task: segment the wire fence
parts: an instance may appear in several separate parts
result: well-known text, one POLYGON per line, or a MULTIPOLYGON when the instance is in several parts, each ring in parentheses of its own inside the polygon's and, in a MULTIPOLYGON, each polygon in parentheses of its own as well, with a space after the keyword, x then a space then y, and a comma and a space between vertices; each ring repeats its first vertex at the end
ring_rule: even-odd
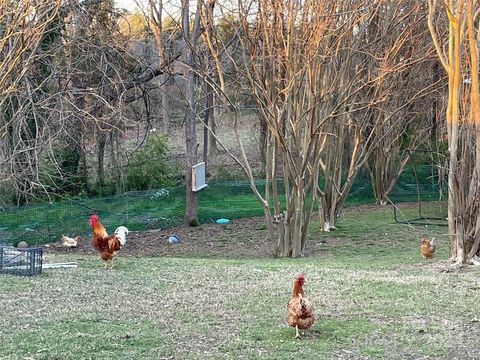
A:
MULTIPOLYGON (((134 231, 168 228, 182 223, 185 205, 185 187, 130 192, 110 197, 83 199, 73 199, 31 206, 4 208, 0 210, 0 244, 14 244, 24 240, 30 245, 57 241, 62 234, 70 236, 78 235, 88 237, 91 231, 88 224, 88 216, 93 213, 98 214, 107 230, 111 232, 118 226, 123 225, 134 231)), ((198 213, 200 223, 212 222, 219 218, 236 219, 263 215, 263 209, 253 194, 247 181, 210 182, 207 187, 198 193, 198 213)), ((422 166, 415 169, 410 168, 403 173, 389 198, 394 202, 423 200, 422 201, 443 199, 442 182, 434 166, 422 166)), ((361 173, 357 177, 347 198, 346 205, 374 203, 374 199, 369 178, 365 173, 361 173)), ((257 181, 257 186, 262 194, 265 185, 264 181, 257 181)))

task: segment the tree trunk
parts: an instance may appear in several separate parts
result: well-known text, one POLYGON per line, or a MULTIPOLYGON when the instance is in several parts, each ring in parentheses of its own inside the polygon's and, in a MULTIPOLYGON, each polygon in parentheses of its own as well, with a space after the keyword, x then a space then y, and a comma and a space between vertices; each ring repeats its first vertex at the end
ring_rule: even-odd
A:
POLYGON ((198 224, 197 205, 197 193, 192 190, 193 181, 192 174, 192 168, 197 162, 197 150, 196 129, 194 109, 191 109, 190 106, 195 106, 194 97, 194 75, 192 71, 187 78, 186 92, 189 105, 189 108, 186 113, 185 118, 186 153, 186 201, 184 223, 190 226, 195 226, 198 224))
POLYGON ((205 163, 205 168, 206 174, 208 171, 208 155, 212 153, 208 146, 212 143, 216 146, 216 142, 211 140, 211 139, 215 140, 214 136, 212 136, 216 133, 212 130, 213 133, 211 137, 207 128, 211 126, 212 122, 215 123, 213 118, 214 114, 213 107, 214 92, 210 85, 207 83, 205 84, 206 100, 204 118, 203 122, 205 123, 203 127, 204 131, 203 142, 204 142, 203 147, 203 160, 205 163))
POLYGON ((429 0, 428 26, 439 58, 448 76, 448 102, 446 112, 449 158, 448 189, 448 219, 450 243, 451 260, 457 264, 474 263, 474 257, 477 252, 480 239, 480 209, 478 205, 478 198, 480 194, 480 116, 478 66, 478 46, 474 24, 474 14, 478 14, 477 4, 473 5, 471 1, 459 2, 455 8, 443 2, 443 6, 448 16, 449 26, 448 53, 445 54, 433 23, 436 3, 429 0), (463 81, 464 74, 470 74, 468 81, 463 81), (472 149, 472 142, 477 146, 472 149))
MULTIPOLYGON (((216 68, 214 63, 207 52, 204 57, 206 80, 204 83, 206 98, 206 111, 204 123, 211 129, 212 134, 210 135, 207 127, 205 127, 204 144, 204 160, 207 165, 207 159, 209 154, 214 154, 218 151, 215 137, 216 133, 215 114, 214 108, 215 96, 214 88, 211 84, 214 80, 216 68)), ((204 12, 205 10, 205 16, 204 20, 206 28, 207 38, 211 40, 213 37, 213 31, 214 11, 216 0, 209 0, 205 5, 204 12)))
POLYGON ((101 192, 103 193, 105 185, 104 159, 105 154, 106 138, 106 134, 101 134, 98 140, 97 147, 97 152, 98 150, 97 157, 97 183, 99 187, 101 192))
POLYGON ((192 168, 197 162, 197 148, 195 106, 195 82, 196 78, 193 70, 194 66, 195 45, 196 45, 200 21, 199 19, 200 15, 199 6, 200 8, 200 2, 197 3, 197 12, 191 35, 189 30, 190 24, 189 0, 182 0, 182 28, 185 38, 185 47, 186 51, 185 62, 188 68, 186 72, 186 76, 185 94, 187 102, 187 107, 185 115, 186 158, 186 202, 184 220, 185 224, 191 226, 198 226, 197 201, 197 193, 192 190, 193 181, 192 172, 192 168))
POLYGON ((263 173, 266 171, 266 153, 265 148, 266 150, 267 136, 267 124, 265 120, 260 115, 259 119, 260 131, 259 138, 259 142, 260 164, 260 172, 263 173))
POLYGON ((122 187, 123 182, 122 175, 121 160, 119 156, 119 152, 118 131, 114 128, 110 133, 110 155, 112 167, 112 171, 113 175, 112 175, 115 185, 117 195, 123 191, 123 185, 122 187))
MULTIPOLYGON (((218 111, 216 111, 216 103, 215 99, 216 99, 215 95, 212 91, 211 96, 211 107, 209 108, 210 114, 209 112, 208 123, 209 127, 211 130, 212 134, 216 134, 216 120, 218 119, 217 115, 218 111)), ((217 140, 216 140, 215 136, 209 136, 209 140, 208 149, 210 155, 215 154, 218 152, 217 140)))
POLYGON ((161 95, 162 107, 162 115, 163 131, 166 135, 170 133, 171 125, 171 111, 169 95, 168 95, 170 88, 171 77, 167 74, 163 74, 161 77, 162 89, 161 95))

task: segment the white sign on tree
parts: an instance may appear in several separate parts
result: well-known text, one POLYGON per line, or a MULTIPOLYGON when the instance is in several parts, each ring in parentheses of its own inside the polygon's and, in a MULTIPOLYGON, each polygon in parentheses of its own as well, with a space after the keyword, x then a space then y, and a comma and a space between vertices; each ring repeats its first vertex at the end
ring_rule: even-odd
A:
POLYGON ((196 192, 206 187, 207 185, 205 182, 205 162, 202 162, 197 164, 192 167, 192 191, 196 192))

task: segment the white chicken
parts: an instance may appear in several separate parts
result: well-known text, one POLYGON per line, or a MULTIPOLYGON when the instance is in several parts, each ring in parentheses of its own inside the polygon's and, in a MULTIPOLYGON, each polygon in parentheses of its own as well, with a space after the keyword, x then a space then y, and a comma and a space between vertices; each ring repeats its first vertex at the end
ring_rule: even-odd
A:
POLYGON ((69 237, 62 234, 61 238, 62 244, 62 246, 69 248, 74 248, 78 246, 78 242, 80 241, 81 237, 79 236, 77 236, 74 238, 69 237))

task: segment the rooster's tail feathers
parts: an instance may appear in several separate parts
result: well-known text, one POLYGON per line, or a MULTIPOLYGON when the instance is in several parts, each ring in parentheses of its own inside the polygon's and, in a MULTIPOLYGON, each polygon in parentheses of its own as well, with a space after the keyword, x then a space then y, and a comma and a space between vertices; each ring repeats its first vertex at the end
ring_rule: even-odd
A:
POLYGON ((118 238, 122 246, 125 245, 126 241, 126 234, 130 233, 129 232, 129 230, 124 226, 120 226, 115 230, 115 234, 118 238))

